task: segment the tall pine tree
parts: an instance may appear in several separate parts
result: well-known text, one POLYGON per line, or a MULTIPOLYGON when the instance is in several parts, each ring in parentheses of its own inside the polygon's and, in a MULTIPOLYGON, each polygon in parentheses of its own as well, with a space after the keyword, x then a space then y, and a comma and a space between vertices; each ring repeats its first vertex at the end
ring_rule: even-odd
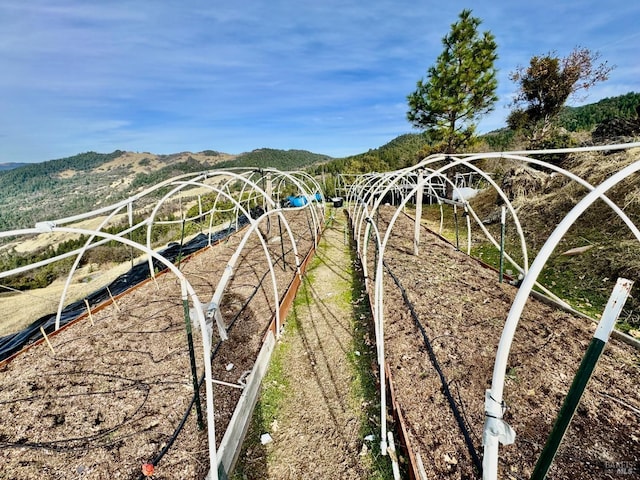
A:
POLYGON ((442 143, 447 154, 461 150, 470 143, 474 136, 477 122, 481 116, 491 111, 497 99, 496 93, 497 81, 494 63, 497 58, 495 37, 488 31, 481 34, 477 30, 482 21, 471 15, 471 10, 464 9, 459 16, 459 21, 451 25, 451 31, 442 40, 445 49, 438 57, 436 63, 428 69, 426 80, 420 79, 417 83, 417 90, 408 96, 409 109, 407 117, 414 127, 427 131, 431 137, 442 143))

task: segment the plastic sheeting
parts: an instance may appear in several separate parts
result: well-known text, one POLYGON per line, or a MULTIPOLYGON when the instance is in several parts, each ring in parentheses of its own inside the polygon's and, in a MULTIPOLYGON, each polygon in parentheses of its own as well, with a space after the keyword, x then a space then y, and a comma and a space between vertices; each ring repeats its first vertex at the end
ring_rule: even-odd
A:
MULTIPOLYGON (((38 319, 21 331, 0 338, 0 361, 6 359, 26 346, 42 338, 40 326, 48 333, 54 332, 55 327, 56 313, 43 316, 38 319)), ((150 277, 148 261, 144 261, 136 265, 126 273, 120 276, 107 286, 92 293, 86 299, 92 308, 110 299, 109 292, 114 296, 122 293, 150 277)), ((179 256, 189 255, 209 245, 208 235, 200 234, 181 246, 177 243, 173 243, 159 253, 171 262, 175 262, 179 256)), ((66 306, 62 311, 60 321, 61 326, 67 324, 87 312, 84 298, 66 306)), ((236 230, 233 226, 211 235, 211 241, 214 242, 225 238, 236 230)), ((239 228, 248 223, 248 219, 242 214, 238 221, 239 228)), ((153 259, 154 269, 164 270, 164 265, 153 259)))
POLYGON ((296 207, 301 207, 307 204, 308 202, 306 197, 301 195, 299 196, 291 196, 287 197, 287 199, 291 206, 296 207))

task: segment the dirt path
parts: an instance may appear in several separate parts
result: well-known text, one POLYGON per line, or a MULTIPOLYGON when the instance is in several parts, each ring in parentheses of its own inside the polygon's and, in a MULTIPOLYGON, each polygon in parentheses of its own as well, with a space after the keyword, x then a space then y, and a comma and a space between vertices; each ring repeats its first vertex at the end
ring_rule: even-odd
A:
POLYGON ((368 413, 372 406, 365 399, 369 388, 376 388, 371 366, 372 354, 365 345, 369 343, 365 328, 359 323, 366 319, 359 304, 365 306, 366 298, 359 294, 357 281, 354 289, 353 260, 344 239, 345 218, 339 210, 335 220, 325 230, 313 264, 306 275, 286 324, 286 332, 272 362, 271 370, 263 387, 271 391, 264 393, 257 406, 252 427, 248 435, 235 478, 240 479, 325 479, 330 478, 353 479, 387 478, 378 472, 370 448, 375 448, 375 441, 365 441, 364 437, 375 429, 366 426, 368 413), (263 446, 257 439, 268 432, 274 441, 263 446), (273 395, 273 385, 282 395, 273 395), (269 414, 274 404, 278 404, 273 415, 269 414))

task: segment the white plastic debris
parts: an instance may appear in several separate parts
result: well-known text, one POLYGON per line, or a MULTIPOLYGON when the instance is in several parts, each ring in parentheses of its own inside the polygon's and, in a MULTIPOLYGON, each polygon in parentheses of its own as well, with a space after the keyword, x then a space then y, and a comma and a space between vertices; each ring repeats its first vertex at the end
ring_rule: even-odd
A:
POLYGON ((373 436, 375 435, 371 434, 364 437, 365 442, 366 441, 373 441, 375 437, 373 436))
POLYGON ((234 364, 233 363, 229 363, 226 367, 226 371, 230 371, 234 368, 234 364))
POLYGON ((260 440, 262 445, 265 445, 272 442, 273 440, 269 433, 265 433, 261 435, 260 440))

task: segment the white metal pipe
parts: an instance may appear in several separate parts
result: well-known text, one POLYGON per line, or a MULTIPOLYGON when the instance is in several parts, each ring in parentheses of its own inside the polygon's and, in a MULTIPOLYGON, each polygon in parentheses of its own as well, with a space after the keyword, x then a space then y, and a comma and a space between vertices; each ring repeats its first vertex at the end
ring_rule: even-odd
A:
MULTIPOLYGON (((484 480, 493 480, 497 478, 497 467, 499 428, 496 424, 502 421, 502 410, 494 405, 502 406, 505 372, 509 354, 517 326, 526 302, 537 278, 554 250, 569 229, 588 207, 606 193, 611 188, 632 174, 640 170, 640 161, 629 165, 607 179, 583 198, 563 219, 549 237, 534 260, 517 293, 505 323, 497 350, 494 366, 491 387, 487 392, 487 396, 491 398, 491 403, 495 406, 485 405, 487 413, 483 438, 485 439, 483 476, 484 480)), ((635 236, 640 242, 640 234, 635 236)))
MULTIPOLYGON (((421 229, 422 207, 423 197, 423 189, 418 189, 416 192, 416 205, 414 227, 414 245, 413 249, 416 256, 419 254, 420 239, 421 229)), ((420 170, 417 175, 417 181, 419 184, 422 177, 422 173, 420 170)))
MULTIPOLYGON (((387 429, 386 418, 387 414, 386 393, 385 358, 384 339, 384 321, 383 298, 384 286, 383 265, 381 259, 381 254, 379 254, 376 276, 374 301, 375 305, 374 320, 378 326, 378 338, 377 345, 379 372, 380 388, 380 397, 381 405, 380 409, 381 439, 380 447, 382 455, 387 455, 387 429)), ((370 222, 376 238, 376 242, 379 247, 380 244, 380 236, 377 228, 372 219, 370 222)))
MULTIPOLYGON (((128 239, 116 236, 108 233, 69 227, 60 227, 54 226, 51 231, 56 231, 89 235, 95 235, 119 242, 137 249, 161 262, 173 273, 174 273, 181 283, 181 288, 185 288, 191 298, 195 309, 196 317, 203 332, 206 331, 206 324, 201 302, 199 300, 195 291, 184 275, 180 271, 177 267, 156 252, 128 239)), ((206 397, 207 411, 207 420, 209 447, 209 458, 214 480, 218 480, 217 467, 217 462, 215 436, 215 422, 213 398, 212 377, 212 370, 210 357, 211 347, 210 339, 206 335, 202 335, 203 353, 205 371, 207 398, 206 397)), ((31 233, 37 233, 36 229, 31 233)))

